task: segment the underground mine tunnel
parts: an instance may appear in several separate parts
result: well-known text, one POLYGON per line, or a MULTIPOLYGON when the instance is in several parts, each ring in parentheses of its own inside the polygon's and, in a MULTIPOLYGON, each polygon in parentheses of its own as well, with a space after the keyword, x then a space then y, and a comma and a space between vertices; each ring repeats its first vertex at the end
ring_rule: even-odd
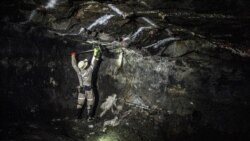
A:
MULTIPOLYGON (((0 141, 152 141, 235 140, 250 140, 250 135, 250 49, 249 45, 250 27, 249 1, 245 0, 120 0, 105 0, 99 1, 77 0, 1 0, 0 5, 0 46, 0 67, 1 82, 0 93, 0 141), (72 66, 72 55, 74 51, 77 63, 87 58, 89 65, 94 55, 98 61, 91 74, 92 80, 90 86, 83 89, 79 92, 79 82, 78 75, 72 66), (82 118, 77 117, 77 102, 81 93, 86 97, 85 103, 81 112, 82 118), (92 119, 88 121, 88 103, 87 92, 93 90, 94 98, 94 105, 90 106, 92 119), (99 50, 96 55, 94 50, 99 50)), ((81 73, 80 78, 88 79, 81 73)), ((87 66, 85 70, 91 67, 87 66)))

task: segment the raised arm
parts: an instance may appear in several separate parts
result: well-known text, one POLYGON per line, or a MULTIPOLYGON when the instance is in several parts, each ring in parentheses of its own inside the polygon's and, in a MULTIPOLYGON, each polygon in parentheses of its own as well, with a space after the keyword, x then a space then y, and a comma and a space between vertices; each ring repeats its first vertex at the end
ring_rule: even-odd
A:
POLYGON ((76 58, 75 57, 76 53, 74 52, 72 52, 71 55, 71 60, 72 66, 76 72, 79 80, 79 85, 82 86, 83 86, 83 84, 80 74, 80 70, 77 66, 76 58))
POLYGON ((93 56, 91 62, 90 67, 94 68, 96 66, 100 56, 100 48, 98 47, 93 49, 95 50, 94 51, 93 56))
POLYGON ((80 69, 77 67, 76 56, 75 58, 76 54, 77 53, 73 52, 71 54, 71 60, 72 66, 77 73, 78 74, 80 73, 80 69))

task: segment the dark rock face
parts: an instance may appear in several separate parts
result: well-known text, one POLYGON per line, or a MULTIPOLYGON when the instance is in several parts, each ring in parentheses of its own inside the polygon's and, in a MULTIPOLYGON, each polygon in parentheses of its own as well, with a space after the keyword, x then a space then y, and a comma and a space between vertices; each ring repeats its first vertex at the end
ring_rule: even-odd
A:
MULTIPOLYGON (((43 33, 38 29, 33 30, 35 31, 30 30, 25 33, 20 33, 11 27, 7 25, 3 25, 4 29, 5 28, 9 30, 2 29, 1 36, 2 41, 1 42, 4 47, 1 51, 1 65, 3 69, 1 69, 1 84, 3 92, 3 97, 8 97, 9 101, 6 101, 14 104, 3 103, 5 106, 9 105, 16 106, 12 108, 19 108, 28 112, 31 111, 33 106, 39 106, 38 109, 48 107, 44 110, 50 110, 48 103, 49 104, 53 105, 56 99, 66 97, 71 97, 68 95, 66 95, 71 88, 63 89, 63 87, 68 87, 67 82, 63 81, 67 76, 63 75, 66 71, 70 71, 64 68, 65 64, 63 60, 69 62, 65 52, 60 50, 59 47, 63 47, 67 50, 68 46, 65 41, 53 40, 48 37, 45 37, 43 33), (39 33, 40 35, 36 34, 39 33)), ((16 29, 23 30, 24 27, 17 26, 16 29)), ((5 107, 3 110, 11 111, 9 108, 5 107)), ((30 118, 33 118, 32 114, 30 118)))
POLYGON ((162 0, 145 0, 149 5, 155 8, 161 8, 165 9, 166 7, 169 8, 173 9, 180 8, 185 9, 194 10, 198 12, 203 12, 207 13, 216 12, 235 14, 244 14, 249 15, 249 9, 246 7, 249 7, 250 4, 249 1, 245 0, 219 0, 221 1, 213 0, 170 0, 166 1, 162 0))
MULTIPOLYGON (((63 0, 55 4, 53 8, 33 10, 41 5, 46 5, 47 1, 19 1, 15 3, 2 2, 2 8, 14 11, 2 13, 0 42, 2 47, 0 51, 1 99, 0 109, 1 120, 0 135, 3 140, 54 140, 58 141, 67 140, 137 140, 141 141, 148 140, 237 140, 249 138, 250 118, 249 109, 250 76, 248 38, 249 32, 249 19, 243 16, 241 20, 237 17, 220 14, 230 12, 221 9, 233 6, 240 7, 243 12, 247 1, 225 1, 226 7, 220 7, 218 1, 211 2, 203 1, 152 1, 148 0, 139 2, 129 1, 114 1, 120 12, 112 10, 106 1, 96 2, 68 1, 63 0), (98 103, 94 122, 87 124, 85 120, 74 121, 76 98, 77 77, 71 66, 69 52, 74 51, 80 52, 91 49, 95 41, 103 45, 102 59, 99 67, 95 74, 94 87, 98 103), (117 93, 117 111, 108 113, 102 118, 98 117, 102 111, 100 107, 107 97, 117 93), (200 8, 206 12, 217 11, 217 14, 204 14, 196 13, 200 8), (118 118, 109 126, 105 126, 109 120, 118 118), (101 18, 105 16, 109 18, 106 22, 101 18), (176 10, 167 12, 169 7, 176 10), (216 22, 222 23, 226 26, 220 26, 216 22), (205 10, 202 5, 208 5, 205 10), (187 8, 192 11, 187 13, 187 8), (98 23, 95 19, 101 19, 98 23)), ((82 54, 78 53, 78 59, 91 58, 91 53, 82 54)))

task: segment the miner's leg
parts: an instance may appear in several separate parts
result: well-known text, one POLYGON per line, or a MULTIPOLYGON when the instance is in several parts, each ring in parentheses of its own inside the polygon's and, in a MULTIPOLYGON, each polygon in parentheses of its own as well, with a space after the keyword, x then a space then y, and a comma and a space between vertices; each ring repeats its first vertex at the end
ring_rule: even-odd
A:
POLYGON ((83 106, 85 102, 85 97, 86 99, 85 94, 81 93, 78 94, 77 109, 77 118, 79 119, 83 118, 82 117, 83 106))
POLYGON ((91 120, 93 115, 93 113, 92 113, 95 100, 95 98, 92 90, 88 91, 86 91, 87 101, 87 109, 88 119, 91 120))

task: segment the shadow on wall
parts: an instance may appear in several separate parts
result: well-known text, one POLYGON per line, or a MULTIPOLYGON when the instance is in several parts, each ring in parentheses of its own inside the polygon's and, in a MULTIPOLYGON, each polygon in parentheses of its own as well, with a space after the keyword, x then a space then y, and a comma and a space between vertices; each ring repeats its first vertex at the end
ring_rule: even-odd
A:
POLYGON ((249 10, 250 2, 247 0, 220 0, 222 1, 214 0, 201 0, 203 1, 197 0, 193 0, 192 5, 193 5, 195 10, 199 12, 204 12, 208 13, 215 12, 224 13, 240 15, 244 14, 249 15, 249 10))
MULTIPOLYGON (((1 65, 0 76, 1 74, 1 99, 1 118, 13 121, 23 121, 40 119, 45 120, 62 115, 71 116, 72 108, 74 108, 75 100, 71 94, 75 91, 75 87, 79 84, 75 73, 71 66, 70 58, 68 53, 71 47, 75 47, 75 44, 70 42, 65 42, 60 39, 47 38, 39 28, 28 32, 26 34, 15 31, 17 30, 2 24, 0 39, 1 47, 0 55, 1 65)), ((20 30, 24 29, 21 27, 14 27, 20 30)))
POLYGON ((163 0, 145 0, 148 4, 154 8, 159 9, 168 9, 166 10, 173 9, 183 9, 183 10, 187 9, 197 11, 197 12, 212 13, 216 12, 228 14, 237 14, 235 15, 242 14, 249 15, 250 12, 249 11, 250 2, 247 0, 202 0, 167 0, 169 1, 163 0))

